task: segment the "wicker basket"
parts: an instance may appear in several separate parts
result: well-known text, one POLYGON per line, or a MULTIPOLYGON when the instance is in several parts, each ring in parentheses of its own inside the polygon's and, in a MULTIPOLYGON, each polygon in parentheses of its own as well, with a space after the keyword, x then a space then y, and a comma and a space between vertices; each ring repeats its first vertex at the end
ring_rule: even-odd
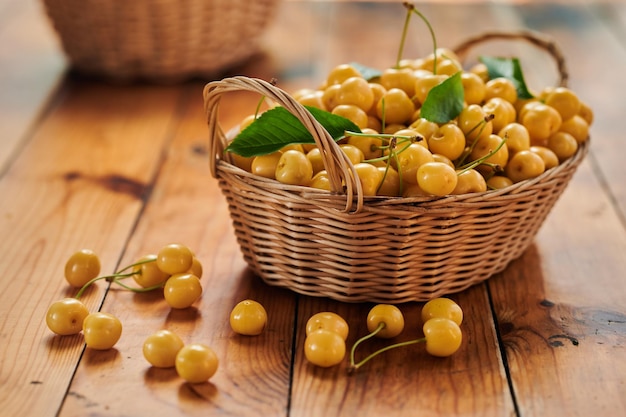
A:
MULTIPOLYGON (((301 105, 285 92, 262 80, 236 77, 207 84, 204 93, 211 147, 211 168, 227 201, 239 245, 247 264, 268 284, 288 288, 298 293, 350 302, 375 302, 396 303, 425 300, 460 291, 483 281, 501 270, 525 251, 587 152, 589 140, 568 160, 534 179, 520 182, 506 189, 438 198, 363 197, 354 168, 330 136, 301 105), (256 92, 282 105, 297 117, 313 135, 324 156, 334 192, 330 193, 306 187, 290 186, 251 174, 230 164, 224 150, 228 139, 218 124, 218 108, 221 97, 229 92, 242 90, 256 92)), ((461 52, 475 42, 490 39, 489 35, 476 38, 456 49, 461 52)), ((558 51, 554 49, 563 80, 568 76, 558 51)), ((514 36, 529 37, 525 32, 514 36)), ((548 51, 555 46, 548 41, 548 51)))
POLYGON ((251 2, 242 0, 43 0, 47 14, 60 38, 62 46, 73 68, 81 73, 115 80, 144 79, 155 81, 176 81, 196 76, 211 77, 246 59, 258 50, 258 40, 273 16, 278 0, 258 0, 251 2))

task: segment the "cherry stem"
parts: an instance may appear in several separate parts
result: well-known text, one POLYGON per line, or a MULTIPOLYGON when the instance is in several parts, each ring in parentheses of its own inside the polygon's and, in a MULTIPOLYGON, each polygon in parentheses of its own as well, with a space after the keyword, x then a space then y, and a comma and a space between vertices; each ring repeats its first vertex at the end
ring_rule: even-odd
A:
POLYGON ((129 269, 134 267, 156 261, 156 258, 148 258, 150 259, 146 259, 138 261, 127 266, 115 272, 116 274, 120 274, 129 269))
POLYGON ((389 155, 384 155, 380 157, 363 161, 371 163, 376 162, 387 161, 387 165, 383 179, 378 189, 380 189, 387 174, 392 157, 394 161, 395 161, 399 176, 399 191, 401 195, 404 188, 401 165, 399 164, 398 155, 410 147, 411 143, 416 143, 424 140, 424 137, 420 135, 415 136, 411 136, 387 134, 371 134, 359 132, 354 132, 346 131, 345 136, 366 137, 376 137, 384 139, 389 139, 389 145, 380 147, 381 151, 385 149, 389 150, 389 155), (400 149, 397 149, 398 143, 398 138, 403 145, 400 149))
POLYGON ((130 277, 136 273, 131 273, 125 274, 115 273, 115 274, 99 276, 92 279, 83 285, 75 296, 74 298, 79 299, 88 287, 97 281, 101 280, 105 280, 109 282, 118 282, 119 279, 130 277))
MULTIPOLYGON (((391 161, 389 157, 387 157, 384 174, 382 179, 377 189, 377 195, 384 183, 389 171, 391 161)), ((390 139, 388 147, 390 154, 394 154, 396 145, 397 145, 397 139, 395 136, 390 139)), ((401 182, 401 177, 400 180, 401 182)))
POLYGON ((414 13, 418 15, 426 25, 430 33, 433 45, 433 54, 434 58, 433 65, 433 74, 437 74, 437 43, 435 34, 433 29, 430 23, 426 17, 412 4, 408 2, 405 2, 404 5, 409 11, 414 13))
POLYGON ((370 360, 376 356, 389 350, 397 348, 411 345, 424 342, 426 341, 426 337, 420 338, 393 344, 380 349, 372 353, 365 358, 356 364, 355 365, 351 357, 351 366, 350 371, 354 372, 370 360))
POLYGON ((140 288, 128 286, 119 280, 115 279, 114 282, 122 287, 133 292, 140 293, 149 292, 163 287, 164 283, 157 284, 153 286, 140 288))
MULTIPOLYGON (((471 145, 464 153, 461 158, 460 157, 455 167, 462 167, 466 159, 470 155, 477 143, 479 138, 488 122, 494 119, 495 116, 493 114, 489 114, 468 131, 465 136, 468 137, 472 132, 478 128, 480 128, 476 137, 473 141, 471 145)), ((487 158, 480 158, 481 162, 487 158)), ((493 154, 489 154, 490 157, 493 154)))
POLYGON ((89 286, 100 280, 104 280, 115 283, 126 289, 136 292, 147 292, 161 287, 162 284, 150 287, 140 288, 131 287, 121 282, 121 280, 137 274, 141 274, 141 270, 129 273, 123 273, 127 270, 136 266, 157 261, 154 259, 147 259, 138 261, 119 270, 113 274, 100 276, 93 278, 82 286, 74 298, 79 299, 89 286))
POLYGON ((382 180, 381 179, 380 183, 377 188, 376 193, 378 194, 383 186, 388 174, 390 165, 388 160, 386 165, 382 180))
POLYGON ((385 132, 386 122, 386 101, 384 95, 381 99, 381 124, 381 131, 385 132))
POLYGON ((501 148, 506 142, 506 138, 502 138, 504 139, 499 143, 497 147, 482 157, 464 166, 461 166, 459 171, 457 171, 457 175, 461 175, 461 174, 482 164, 484 165, 488 165, 494 168, 494 171, 498 171, 502 169, 500 165, 498 164, 485 163, 485 161, 498 152, 501 148))
POLYGON ((384 139, 391 139, 395 138, 398 139, 409 140, 413 142, 417 142, 423 140, 423 137, 418 135, 419 136, 397 135, 392 134, 376 133, 372 134, 372 133, 355 132, 349 131, 345 131, 343 136, 367 137, 374 137, 384 139))
POLYGON ((495 118, 495 114, 491 113, 492 114, 487 114, 483 119, 483 120, 476 124, 467 134, 471 134, 474 130, 480 127, 480 130, 477 136, 478 138, 482 132, 483 131, 486 124, 487 123, 491 121, 495 118))
MULTIPOLYGON (((262 95, 257 104, 256 109, 255 107, 254 119, 257 119, 259 115, 261 108, 261 107, 266 100, 268 98, 264 95, 262 95)), ((276 86, 278 81, 276 78, 271 78, 270 82, 269 82, 272 86, 276 86)))
POLYGON ((400 43, 397 57, 396 62, 396 68, 400 68, 400 62, 402 58, 406 39, 407 36, 409 23, 412 15, 411 11, 414 6, 408 3, 404 3, 404 5, 407 9, 407 12, 402 32, 402 35, 400 43))
POLYGON ((393 157, 396 164, 398 173, 399 181, 399 194, 403 196, 404 188, 404 184, 402 174, 402 169, 400 163, 399 164, 398 154, 397 152, 393 152, 390 157, 393 157))
POLYGON ((385 328, 386 324, 384 322, 380 322, 377 327, 377 328, 367 335, 362 337, 355 342, 351 350, 350 355, 350 365, 351 363, 350 369, 351 371, 357 369, 355 365, 354 355, 357 347, 359 345, 365 341, 377 335, 381 331, 385 328))
POLYGON ((261 107, 265 101, 266 100, 266 96, 262 96, 258 102, 256 108, 255 107, 254 119, 257 119, 260 112, 261 107))

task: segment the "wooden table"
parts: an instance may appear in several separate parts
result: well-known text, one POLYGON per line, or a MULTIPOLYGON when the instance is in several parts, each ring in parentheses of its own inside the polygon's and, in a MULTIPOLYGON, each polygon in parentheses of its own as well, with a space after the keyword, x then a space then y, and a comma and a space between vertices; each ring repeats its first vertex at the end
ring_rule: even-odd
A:
MULTIPOLYGON (((325 369, 313 367, 303 357, 304 321, 321 309, 340 312, 351 325, 350 343, 365 332, 365 317, 370 304, 350 304, 302 296, 266 285, 247 270, 235 241, 225 202, 208 170, 207 133, 202 102, 203 79, 172 85, 131 84, 115 86, 66 73, 66 62, 38 1, 7 0, 0 7, 0 163, 0 409, 3 416, 169 416, 176 415, 291 416, 556 416, 626 416, 626 142, 624 138, 626 47, 626 5, 622 2, 548 2, 526 3, 461 2, 419 3, 420 10, 430 18, 441 45, 452 46, 483 29, 526 28, 542 31, 559 41, 568 61, 572 87, 595 111, 591 151, 528 250, 502 273, 453 297, 465 310, 464 341, 458 353, 447 359, 433 359, 420 348, 391 351, 349 377, 344 366, 325 369), (89 309, 115 313, 123 322, 124 334, 114 349, 106 351, 85 350, 81 336, 55 337, 45 326, 44 315, 51 302, 74 293, 63 280, 63 266, 70 253, 87 246, 99 254, 105 274, 171 242, 182 242, 194 249, 204 266, 202 299, 190 310, 171 310, 158 294, 137 295, 99 283, 83 297, 89 309), (178 332, 186 342, 203 342, 213 347, 221 358, 220 368, 209 383, 193 385, 181 382, 173 370, 152 369, 142 357, 141 346, 147 335, 164 327, 178 332), (239 337, 227 325, 230 307, 248 296, 265 304, 270 318, 267 330, 260 337, 239 337)), ((235 72, 267 79, 276 77, 285 90, 317 85, 332 66, 354 60, 378 68, 393 64, 405 11, 399 4, 340 2, 285 2, 264 39, 264 53, 235 72)), ((254 101, 236 96, 223 104, 223 125, 232 126, 253 109, 254 101)), ((424 29, 414 25, 406 54, 425 55, 431 46, 424 29)), ((407 338, 418 333, 420 302, 400 306, 407 318, 407 338)), ((529 82, 547 86, 556 80, 553 66, 537 64, 529 82)), ((538 64, 547 57, 521 46, 503 47, 538 64)))

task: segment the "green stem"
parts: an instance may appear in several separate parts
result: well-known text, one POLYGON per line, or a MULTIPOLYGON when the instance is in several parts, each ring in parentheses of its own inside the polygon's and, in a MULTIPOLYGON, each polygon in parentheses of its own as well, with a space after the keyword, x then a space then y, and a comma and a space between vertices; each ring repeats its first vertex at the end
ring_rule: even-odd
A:
POLYGON ((381 105, 382 109, 381 114, 381 131, 383 132, 385 131, 386 123, 386 101, 384 95, 381 99, 381 105))
POLYGON ((387 162, 385 168, 385 169, 382 180, 381 179, 380 183, 377 188, 376 192, 377 196, 383 186, 386 179, 389 171, 390 163, 389 158, 387 158, 387 162))
POLYGON ((405 2, 404 4, 407 9, 407 13, 406 15, 400 43, 398 53, 396 60, 396 68, 399 68, 401 59, 402 59, 406 38, 407 36, 409 23, 412 15, 411 11, 414 6, 405 2))
POLYGON ((266 98, 266 96, 262 96, 258 102, 255 110, 254 117, 256 119, 257 119, 262 105, 264 102, 266 98))
MULTIPOLYGON (((261 110, 261 107, 265 101, 267 97, 264 95, 262 95, 257 104, 254 115, 254 118, 257 119, 261 110)), ((277 84, 277 79, 273 77, 270 81, 271 86, 276 86, 277 84)))
POLYGON ((347 131, 343 133, 345 136, 366 137, 374 137, 384 139, 393 139, 393 138, 406 140, 415 141, 424 140, 419 136, 397 135, 392 134, 376 133, 367 133, 347 131))
POLYGON ((466 139, 475 129, 480 128, 475 138, 472 142, 470 147, 463 153, 462 157, 458 160, 457 164, 457 168, 462 167, 466 160, 473 150, 478 141, 478 139, 484 130, 486 125, 489 121, 493 120, 494 116, 493 114, 489 114, 479 122, 471 129, 465 135, 466 139))
POLYGON ((476 129, 480 127, 480 130, 476 136, 478 138, 484 129, 486 124, 491 121, 495 118, 495 114, 487 114, 483 119, 482 121, 478 123, 471 129, 468 132, 466 136, 470 134, 476 129))
MULTIPOLYGON (((391 161, 388 155, 386 158, 386 162, 385 171, 382 179, 377 189, 377 194, 380 189, 381 189, 388 174, 391 162, 391 161)), ((395 148, 397 144, 397 136, 396 138, 395 136, 390 139, 388 148, 391 156, 395 154, 395 148)), ((398 179, 401 181, 401 178, 398 179)), ((383 150, 381 147, 381 151, 383 150)))
POLYGON ((97 281, 104 280, 115 283, 128 290, 135 292, 147 292, 161 287, 162 284, 150 287, 142 288, 131 287, 121 282, 122 279, 125 279, 137 274, 141 274, 141 270, 125 273, 125 271, 140 265, 156 261, 156 258, 147 258, 149 259, 140 260, 125 267, 112 274, 95 277, 81 287, 75 297, 77 300, 81 297, 88 287, 97 281))
POLYGON ((129 269, 140 265, 145 264, 156 261, 156 257, 154 258, 150 258, 138 261, 125 267, 122 269, 115 272, 116 274, 120 274, 129 269))
POLYGON ((405 2, 405 7, 409 7, 409 10, 414 12, 422 19, 428 28, 430 33, 433 44, 433 53, 434 57, 433 68, 433 74, 437 74, 437 43, 435 34, 433 29, 430 23, 426 17, 413 5, 405 2))
POLYGON ((482 164, 488 165, 494 168, 494 172, 497 169, 503 169, 497 164, 485 163, 485 161, 498 152, 501 148, 506 142, 506 138, 504 138, 495 149, 491 151, 487 154, 480 158, 464 166, 459 166, 460 170, 457 171, 457 175, 461 175, 461 174, 482 164))
POLYGON ((409 148, 412 143, 411 141, 410 143, 404 144, 402 148, 400 149, 401 150, 395 151, 396 147, 395 145, 392 150, 396 152, 392 152, 393 155, 397 156, 397 154, 401 153, 407 149, 409 148))
POLYGON ((372 353, 365 358, 359 362, 355 364, 352 357, 351 360, 351 366, 350 371, 354 372, 370 360, 376 356, 389 350, 400 347, 408 346, 414 344, 415 344, 427 341, 425 337, 417 339, 411 340, 390 345, 380 349, 372 353))
POLYGON ((403 194, 404 184, 402 174, 402 170, 398 157, 397 152, 394 152, 392 155, 396 163, 399 179, 399 195, 402 196, 403 194))
POLYGON ((153 286, 140 288, 128 286, 119 280, 115 279, 114 282, 124 288, 133 292, 140 293, 149 292, 163 287, 164 283, 161 283, 153 286))
POLYGON ((116 282, 120 279, 130 277, 136 273, 131 273, 125 274, 115 273, 115 274, 99 276, 92 279, 82 286, 74 298, 79 299, 88 287, 97 281, 102 280, 106 280, 110 282, 116 282))
POLYGON ((380 322, 377 327, 377 328, 367 335, 362 337, 356 341, 351 350, 350 355, 350 359, 351 369, 355 367, 355 363, 354 356, 357 346, 364 342, 365 341, 375 336, 381 331, 383 330, 386 325, 384 322, 380 322))

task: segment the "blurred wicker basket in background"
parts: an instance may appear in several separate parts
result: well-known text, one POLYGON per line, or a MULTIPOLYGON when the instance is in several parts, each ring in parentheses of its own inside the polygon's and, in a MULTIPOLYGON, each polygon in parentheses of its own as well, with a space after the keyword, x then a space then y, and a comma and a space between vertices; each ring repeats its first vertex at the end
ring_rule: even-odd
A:
POLYGON ((271 20, 279 0, 146 0, 43 0, 46 11, 60 39, 63 48, 73 69, 84 74, 117 80, 141 79, 155 81, 175 81, 198 76, 208 77, 213 76, 245 60, 258 51, 258 41, 271 20))
MULTIPOLYGON (((398 303, 412 301, 422 301, 460 291, 485 280, 503 269, 526 250, 586 154, 590 142, 585 140, 572 157, 536 178, 519 182, 503 189, 442 197, 364 197, 355 168, 329 134, 304 107, 286 92, 265 81, 246 77, 234 77, 208 83, 203 92, 209 132, 211 169, 227 201, 236 236, 245 260, 253 271, 268 284, 287 288, 301 294, 326 297, 342 301, 398 303), (224 152, 229 139, 218 123, 218 109, 222 96, 235 91, 252 91, 282 106, 298 118, 312 135, 324 158, 324 164, 338 192, 332 193, 308 187, 288 185, 247 172, 230 163, 229 154, 224 152)), ((525 39, 547 50, 558 63, 562 86, 567 83, 567 73, 562 55, 553 43, 529 33, 496 33, 469 39, 455 50, 462 54, 474 44, 493 38, 525 39)))

